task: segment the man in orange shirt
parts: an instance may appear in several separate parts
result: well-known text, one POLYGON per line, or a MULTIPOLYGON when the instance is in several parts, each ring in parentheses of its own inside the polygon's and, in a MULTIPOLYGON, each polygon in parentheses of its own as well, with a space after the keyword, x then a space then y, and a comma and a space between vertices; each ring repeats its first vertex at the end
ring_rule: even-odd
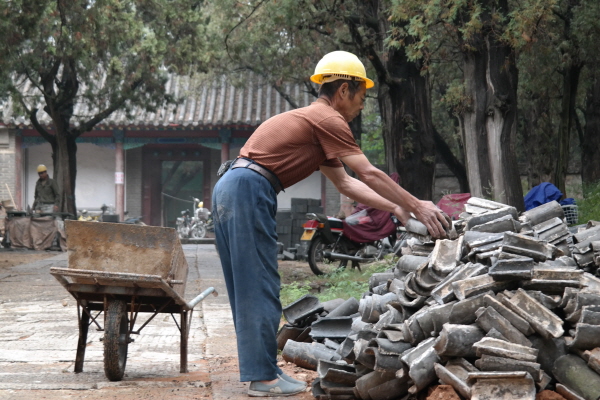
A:
POLYGON ((277 209, 277 193, 307 177, 318 169, 332 182, 341 193, 359 202, 394 214, 405 224, 411 212, 425 225, 434 237, 443 237, 448 223, 441 212, 433 203, 416 199, 368 161, 356 143, 348 125, 362 110, 367 89, 374 86, 373 81, 367 78, 364 66, 355 55, 342 51, 326 54, 317 65, 311 80, 320 85, 319 97, 312 105, 274 116, 259 126, 240 151, 240 154, 216 185, 213 192, 213 214, 217 247, 220 255, 236 330, 241 381, 251 381, 248 394, 252 396, 289 396, 305 390, 306 384, 284 374, 276 363, 277 350, 276 335, 282 311, 279 298, 280 278, 277 269, 277 240, 275 216, 277 209), (350 177, 344 169, 342 162, 354 171, 361 180, 350 177))

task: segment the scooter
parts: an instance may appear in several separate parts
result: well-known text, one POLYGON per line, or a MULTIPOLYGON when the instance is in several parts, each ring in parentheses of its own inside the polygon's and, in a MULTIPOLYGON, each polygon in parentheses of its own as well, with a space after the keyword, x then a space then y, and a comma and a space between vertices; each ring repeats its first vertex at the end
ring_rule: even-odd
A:
POLYGON ((396 217, 389 213, 389 217, 392 223, 387 223, 386 228, 378 232, 379 238, 374 240, 372 235, 367 239, 358 238, 355 231, 349 235, 349 225, 355 221, 358 225, 368 217, 362 210, 360 215, 346 217, 346 221, 332 217, 328 217, 322 214, 310 213, 306 214, 308 221, 303 225, 304 231, 300 241, 308 242, 307 260, 312 271, 315 275, 328 274, 336 270, 345 268, 351 262, 352 267, 360 270, 360 263, 370 262, 381 259, 385 254, 391 252, 400 232, 400 224, 396 217))
POLYGON ((211 214, 209 210, 203 207, 203 202, 196 198, 192 197, 193 201, 194 213, 192 214, 189 209, 180 212, 182 216, 177 218, 176 223, 176 227, 180 239, 188 239, 186 238, 199 239, 206 237, 207 230, 211 229, 212 223, 211 214))
POLYGON ((188 209, 181 212, 181 217, 176 218, 176 228, 178 235, 180 239, 186 239, 191 237, 192 231, 192 224, 193 224, 190 210, 188 209))
POLYGON ((195 213, 194 224, 192 229, 195 230, 195 237, 200 238, 204 238, 207 232, 214 232, 214 226, 211 213, 208 209, 203 207, 203 202, 196 198, 194 198, 194 205, 195 213))

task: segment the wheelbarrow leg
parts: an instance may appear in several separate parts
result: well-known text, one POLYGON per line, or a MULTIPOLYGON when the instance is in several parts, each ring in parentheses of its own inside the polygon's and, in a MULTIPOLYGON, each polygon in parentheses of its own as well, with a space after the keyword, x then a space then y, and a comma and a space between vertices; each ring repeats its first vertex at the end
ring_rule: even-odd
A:
POLYGON ((74 372, 79 373, 83 371, 83 367, 89 326, 89 314, 83 309, 85 306, 78 303, 79 321, 79 338, 77 348, 75 364, 74 372))
POLYGON ((191 317, 193 310, 190 310, 188 316, 188 311, 182 309, 181 314, 181 326, 180 333, 181 337, 180 354, 180 373, 187 373, 188 371, 187 360, 188 362, 188 344, 189 328, 191 317))

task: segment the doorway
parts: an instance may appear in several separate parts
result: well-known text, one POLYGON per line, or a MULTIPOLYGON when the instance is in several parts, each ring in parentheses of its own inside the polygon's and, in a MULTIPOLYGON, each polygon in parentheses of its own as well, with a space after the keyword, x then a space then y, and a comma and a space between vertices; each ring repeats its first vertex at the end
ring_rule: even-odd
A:
POLYGON ((204 161, 162 161, 162 214, 163 226, 170 227, 176 227, 176 218, 181 216, 182 211, 189 210, 193 215, 194 198, 203 199, 204 167, 204 161))

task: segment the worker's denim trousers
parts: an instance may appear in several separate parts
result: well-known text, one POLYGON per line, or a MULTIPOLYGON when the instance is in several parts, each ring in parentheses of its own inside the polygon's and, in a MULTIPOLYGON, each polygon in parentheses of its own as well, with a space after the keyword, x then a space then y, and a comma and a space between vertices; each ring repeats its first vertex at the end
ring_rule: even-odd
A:
POLYGON ((213 191, 213 216, 217 248, 219 252, 236 330, 241 381, 273 380, 283 371, 277 366, 277 350, 276 335, 282 311, 279 295, 280 291, 280 277, 278 273, 276 224, 277 196, 269 181, 256 172, 245 168, 236 168, 228 171, 218 182, 213 191))

